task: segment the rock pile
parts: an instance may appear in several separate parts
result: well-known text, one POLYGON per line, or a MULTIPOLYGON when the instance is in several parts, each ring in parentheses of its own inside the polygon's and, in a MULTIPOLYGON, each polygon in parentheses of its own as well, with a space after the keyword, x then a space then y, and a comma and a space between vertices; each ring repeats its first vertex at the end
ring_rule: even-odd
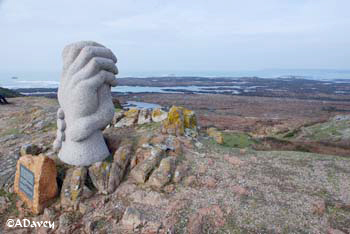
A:
POLYGON ((168 112, 165 111, 159 108, 153 110, 147 109, 138 109, 134 108, 127 111, 122 110, 115 113, 112 123, 113 126, 117 128, 128 127, 136 125, 140 125, 153 122, 162 122, 162 134, 168 134, 177 136, 181 136, 185 135, 193 137, 197 137, 198 134, 197 129, 197 122, 196 117, 194 112, 183 107, 176 106, 172 106, 168 112))
POLYGON ((93 184, 101 194, 108 194, 114 192, 121 182, 125 174, 127 168, 130 162, 132 155, 132 144, 124 140, 120 145, 117 151, 114 153, 112 161, 107 160, 100 162, 95 163, 89 167, 88 171, 93 184))
POLYGON ((168 115, 168 113, 159 108, 155 109, 152 112, 152 121, 155 122, 160 122, 166 119, 168 115))
POLYGON ((86 167, 73 167, 68 170, 63 183, 61 195, 61 207, 68 209, 73 208, 78 209, 80 200, 84 199, 84 192, 91 193, 91 189, 96 190, 100 194, 110 195, 116 190, 123 180, 130 178, 135 184, 142 184, 150 188, 157 190, 162 190, 168 185, 172 183, 179 183, 188 170, 182 163, 181 159, 183 144, 191 144, 193 137, 197 137, 197 123, 195 113, 182 107, 173 106, 168 113, 160 109, 151 110, 143 109, 131 109, 127 111, 117 111, 113 119, 112 126, 108 130, 104 132, 106 143, 112 155, 102 162, 98 162, 86 167), (163 123, 151 131, 139 133, 136 139, 133 135, 128 137, 123 135, 124 127, 127 127, 160 121, 163 123), (89 188, 86 185, 89 180, 93 188, 89 188))
MULTIPOLYGON (((145 193, 150 204, 154 204, 153 197, 157 197, 164 193, 172 193, 179 183, 186 186, 185 179, 190 176, 190 168, 188 160, 183 154, 186 148, 191 148, 197 140, 193 139, 198 135, 196 117, 194 112, 181 107, 174 106, 167 112, 161 109, 150 110, 140 109, 133 109, 126 111, 116 111, 111 126, 102 133, 111 155, 101 162, 97 162, 87 166, 72 166, 64 164, 57 158, 55 153, 50 151, 57 164, 59 199, 54 204, 44 210, 44 214, 39 217, 46 217, 49 211, 55 211, 52 220, 58 220, 58 232, 71 232, 77 224, 78 219, 92 214, 94 209, 101 211, 109 199, 124 191, 130 185, 145 193)), ((128 227, 134 231, 139 229, 146 230, 159 230, 163 225, 144 218, 139 207, 133 209, 132 203, 128 209, 122 201, 123 205, 117 208, 119 213, 115 216, 118 224, 128 227), (137 209, 141 212, 141 216, 137 213, 137 209)), ((18 155, 31 154, 35 155, 47 150, 39 146, 27 144, 18 149, 18 155)), ((97 230, 96 226, 102 221, 96 217, 90 217, 87 230, 97 230)))
POLYGON ((153 122, 160 122, 166 119, 168 115, 169 114, 165 111, 159 108, 153 110, 149 109, 141 109, 133 108, 127 111, 121 110, 115 113, 115 115, 112 121, 112 125, 117 128, 134 126, 135 124, 140 125, 153 122))
POLYGON ((121 115, 123 116, 120 119, 114 126, 118 128, 121 127, 127 127, 132 126, 136 124, 138 120, 138 116, 140 111, 139 109, 130 109, 130 110, 123 112, 125 111, 119 111, 122 113, 118 113, 118 116, 121 115))
MULTIPOLYGON (((150 137, 149 142, 141 145, 141 147, 136 150, 135 156, 131 163, 131 172, 130 174, 137 184, 145 184, 150 186, 156 189, 161 189, 168 184, 172 182, 179 182, 179 175, 175 176, 176 172, 176 168, 180 162, 179 158, 180 158, 182 151, 182 144, 179 139, 174 136, 170 135, 165 135, 161 136, 154 136, 150 137)), ((142 138, 141 141, 145 141, 142 138)))

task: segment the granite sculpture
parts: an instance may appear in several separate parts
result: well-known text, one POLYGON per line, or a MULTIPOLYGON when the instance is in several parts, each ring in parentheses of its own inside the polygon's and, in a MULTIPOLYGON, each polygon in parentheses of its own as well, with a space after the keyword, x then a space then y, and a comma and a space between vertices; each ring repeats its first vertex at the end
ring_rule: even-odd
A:
POLYGON ((73 165, 80 166, 86 166, 96 162, 104 160, 110 153, 105 142, 101 131, 111 122, 114 115, 114 107, 111 95, 111 86, 116 86, 117 82, 115 76, 118 72, 116 65, 117 59, 111 50, 95 42, 89 41, 82 41, 66 46, 63 51, 63 69, 60 83, 58 91, 58 99, 60 107, 57 113, 57 131, 56 138, 53 145, 55 150, 59 151, 58 156, 63 162, 73 165))

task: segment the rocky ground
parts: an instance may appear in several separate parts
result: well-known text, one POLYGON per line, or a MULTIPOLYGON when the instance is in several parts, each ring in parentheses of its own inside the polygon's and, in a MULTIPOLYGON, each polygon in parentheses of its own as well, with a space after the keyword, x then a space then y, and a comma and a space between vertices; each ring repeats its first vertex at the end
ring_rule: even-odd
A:
MULTIPOLYGON (((158 104, 164 107, 175 105, 183 106, 196 112, 199 125, 203 128, 215 127, 225 132, 226 137, 235 141, 239 139, 242 144, 234 144, 231 146, 240 147, 244 147, 248 144, 260 143, 253 148, 260 150, 292 150, 346 156, 350 155, 350 148, 349 139, 346 132, 337 132, 338 136, 328 139, 323 137, 319 137, 317 132, 322 132, 325 134, 332 134, 333 128, 322 129, 322 123, 335 122, 331 120, 336 116, 346 116, 350 114, 350 105, 348 101, 333 101, 305 100, 289 98, 255 97, 234 96, 230 95, 212 94, 131 94, 117 97, 122 103, 128 101, 140 101, 154 103, 158 104), (309 137, 300 137, 307 133, 310 125, 316 130, 308 133, 309 137), (254 141, 246 141, 250 139, 254 141)), ((339 121, 344 124, 348 126, 344 121, 339 121)))
MULTIPOLYGON (((12 193, 11 182, 14 175, 14 167, 21 150, 35 154, 42 152, 50 157, 56 158, 51 148, 55 133, 55 118, 58 105, 56 100, 37 97, 10 98, 11 105, 0 106, 0 201, 1 205, 0 232, 9 233, 148 233, 350 233, 350 158, 330 155, 290 151, 255 151, 251 138, 231 131, 216 131, 223 136, 223 144, 217 144, 217 138, 208 136, 205 130, 209 125, 202 126, 198 136, 173 136, 172 131, 173 123, 166 123, 167 129, 163 129, 164 124, 157 122, 141 123, 134 126, 112 127, 105 130, 106 139, 114 154, 113 159, 86 169, 68 167, 58 161, 60 196, 40 216, 33 216, 21 201, 12 193), (26 218, 32 220, 48 220, 55 221, 55 229, 13 229, 5 227, 5 223, 8 218, 26 218), (77 169, 83 179, 85 173, 93 180, 68 181, 80 185, 79 200, 75 201, 64 196, 69 187, 64 179, 64 173, 67 177, 77 169), (98 171, 110 167, 116 165, 126 170, 118 177, 121 183, 114 182, 116 189, 110 192, 110 186, 100 182, 107 178, 98 176, 98 171), (159 155, 159 163, 152 163, 152 154, 159 155), (131 160, 125 165, 121 159, 131 160), (162 149, 157 153, 151 153, 157 149, 162 149)), ((303 125, 293 132, 291 127, 284 134, 274 133, 275 137, 281 139, 288 137, 294 140, 311 139, 315 141, 330 139, 347 141, 349 127, 347 117, 335 118, 333 112, 322 122, 317 124, 303 125)), ((322 106, 312 102, 308 107, 313 109, 308 114, 311 122, 315 110, 322 106)), ((195 112, 200 126, 203 122, 202 111, 195 112)), ((247 103, 247 111, 254 115, 254 108, 247 103)), ((133 118, 133 113, 128 113, 125 118, 133 118)), ((122 122, 119 118, 114 120, 116 124, 122 122)), ((280 116, 283 111, 273 113, 280 116)), ((295 112, 297 118, 303 114, 295 112)), ((131 121, 123 120, 124 124, 131 121)), ((272 116, 264 116, 268 119, 272 116)))
POLYGON ((58 107, 57 101, 53 99, 25 97, 27 98, 9 98, 10 105, 0 105, 0 154, 1 158, 0 183, 0 188, 7 188, 8 182, 13 180, 15 170, 14 166, 20 154, 20 149, 22 145, 30 144, 34 143, 46 150, 49 148, 55 136, 56 122, 56 114, 58 107))

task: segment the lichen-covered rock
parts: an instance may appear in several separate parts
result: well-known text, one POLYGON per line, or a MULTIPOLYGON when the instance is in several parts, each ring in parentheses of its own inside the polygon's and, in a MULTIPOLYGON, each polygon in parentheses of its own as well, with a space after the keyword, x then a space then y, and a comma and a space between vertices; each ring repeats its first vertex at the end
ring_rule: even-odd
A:
POLYGON ((172 106, 170 110, 169 111, 167 119, 163 122, 162 131, 164 133, 173 135, 180 136, 184 135, 186 131, 185 131, 187 128, 187 135, 196 137, 197 136, 196 131, 197 133, 197 122, 195 114, 193 111, 177 106, 172 106))
POLYGON ((139 111, 138 122, 137 122, 140 126, 141 124, 150 123, 151 121, 151 115, 150 110, 146 109, 142 109, 139 111))
POLYGON ((185 128, 184 123, 183 107, 174 106, 173 105, 169 111, 167 119, 163 122, 162 131, 163 133, 168 134, 179 136, 184 135, 185 128))
POLYGON ((152 152, 152 148, 143 148, 141 147, 137 149, 135 153, 135 156, 132 158, 130 166, 132 170, 137 164, 138 164, 146 159, 151 156, 152 152))
POLYGON ((127 127, 132 126, 137 123, 139 113, 139 109, 131 109, 125 112, 124 113, 124 118, 120 119, 114 126, 117 128, 122 127, 127 127))
POLYGON ((66 173, 65 179, 64 179, 61 191, 61 205, 63 208, 76 207, 79 203, 81 199, 82 193, 83 195, 83 190, 86 179, 87 173, 87 169, 84 167, 75 167, 68 169, 66 173))
POLYGON ((207 133, 211 138, 212 136, 214 140, 219 144, 224 144, 224 139, 222 133, 215 128, 209 128, 208 130, 207 128, 207 133))
POLYGON ((153 134, 147 134, 149 133, 145 134, 144 134, 140 136, 138 140, 137 147, 141 147, 146 144, 149 144, 153 136, 153 134))
POLYGON ((167 148, 167 152, 169 156, 180 156, 178 155, 182 154, 182 145, 179 139, 176 137, 170 135, 165 141, 165 144, 167 148))
POLYGON ((168 115, 168 114, 165 110, 164 112, 161 108, 157 108, 153 110, 152 113, 152 121, 155 122, 160 122, 166 119, 168 115))
POLYGON ((126 170, 130 162, 132 155, 132 144, 128 143, 122 143, 121 147, 116 151, 113 157, 113 161, 111 171, 110 177, 108 183, 108 187, 107 192, 110 193, 114 192, 115 190, 120 184, 123 179, 126 172, 126 170))
POLYGON ((194 111, 190 110, 184 108, 183 110, 184 120, 184 124, 185 128, 194 129, 198 128, 197 127, 197 121, 196 116, 194 111))
POLYGON ((139 113, 140 110, 135 108, 131 108, 133 109, 130 109, 124 113, 125 117, 128 118, 132 118, 137 120, 139 113))
POLYGON ((176 164, 175 159, 172 157, 168 157, 163 159, 162 159, 158 168, 153 172, 148 181, 149 185, 158 189, 162 188, 164 186, 171 181, 171 180, 173 176, 176 164))
POLYGON ((185 136, 192 138, 197 138, 198 136, 198 132, 197 128, 189 129, 191 128, 185 128, 185 136))
POLYGON ((114 114, 114 116, 112 120, 112 124, 114 125, 121 120, 124 116, 124 111, 122 110, 118 111, 117 110, 114 114))
POLYGON ((174 174, 173 178, 173 182, 177 183, 181 182, 182 179, 188 174, 189 168, 187 165, 183 164, 180 164, 182 165, 177 166, 175 171, 174 174))
POLYGON ((221 132, 218 132, 213 136, 215 141, 219 144, 224 144, 224 140, 223 136, 221 132))
POLYGON ((82 199, 87 199, 93 196, 94 194, 94 193, 88 186, 84 185, 82 195, 81 194, 82 199))
POLYGON ((125 173, 127 166, 129 165, 132 154, 132 145, 126 141, 121 143, 121 144, 118 150, 114 153, 113 157, 113 161, 106 160, 102 162, 95 163, 89 167, 89 175, 93 184, 101 194, 109 194, 114 192, 121 182, 125 173))
POLYGON ((101 194, 107 194, 108 184, 111 173, 112 162, 104 161, 102 162, 97 162, 91 165, 88 170, 89 170, 89 175, 93 184, 101 194))
POLYGON ((150 143, 154 145, 161 144, 163 144, 165 142, 166 138, 166 136, 164 135, 158 134, 160 135, 156 135, 150 139, 150 143))
POLYGON ((113 126, 117 127, 115 128, 128 127, 133 126, 135 123, 135 119, 129 118, 123 118, 113 126))
POLYGON ((38 146, 34 144, 24 144, 26 145, 22 145, 20 151, 21 156, 28 155, 39 155, 42 151, 42 149, 38 146))
POLYGON ((136 167, 131 170, 131 175, 137 183, 145 183, 154 169, 157 167, 163 156, 164 155, 164 151, 158 148, 152 148, 151 153, 151 155, 143 161, 135 166, 136 167))

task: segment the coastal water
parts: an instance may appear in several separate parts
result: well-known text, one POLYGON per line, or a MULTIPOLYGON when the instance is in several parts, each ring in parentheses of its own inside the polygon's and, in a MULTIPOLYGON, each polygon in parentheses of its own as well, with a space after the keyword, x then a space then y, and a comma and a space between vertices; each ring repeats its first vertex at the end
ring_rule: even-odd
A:
MULTIPOLYGON (((227 90, 220 90, 217 88, 229 88, 233 95, 234 94, 238 94, 240 93, 236 90, 233 89, 238 89, 241 87, 239 86, 187 86, 165 87, 160 87, 138 86, 118 86, 112 88, 113 93, 114 92, 123 93, 182 93, 185 91, 193 92, 197 93, 202 92, 212 92, 214 89, 216 93, 227 92, 229 91, 227 90)), ((56 92, 36 92, 30 91, 32 92, 22 92, 22 94, 27 95, 43 95, 52 94, 56 92)), ((247 88, 250 89, 256 87, 254 86, 247 88)), ((47 87, 42 87, 45 88, 47 87)))
POLYGON ((150 109, 161 108, 161 106, 157 104, 143 102, 131 101, 127 101, 126 104, 123 105, 124 108, 131 108, 146 109, 150 109))
MULTIPOLYGON (((166 87, 153 87, 133 86, 120 86, 114 87, 113 86, 112 91, 116 92, 127 93, 147 93, 151 92, 162 93, 181 93, 184 91, 199 92, 203 92, 219 88, 229 88, 233 89, 236 88, 240 88, 240 86, 197 86, 191 85, 193 86, 186 86, 166 87)), ((226 90, 216 90, 216 92, 223 92, 226 90)))
MULTIPOLYGON (((170 71, 164 72, 137 72, 121 74, 117 76, 118 78, 127 77, 141 78, 148 77, 183 76, 213 77, 211 78, 220 77, 249 77, 272 78, 280 78, 293 77, 317 80, 328 80, 330 81, 340 79, 344 79, 350 81, 350 70, 327 70, 305 69, 295 69, 291 70, 283 69, 265 69, 267 70, 244 71, 234 71, 230 72, 226 71, 214 71, 198 72, 190 71, 174 72, 170 71)), ((59 72, 0 72, 0 87, 11 88, 9 89, 24 88, 57 88, 59 84, 59 72)), ((179 89, 193 91, 205 90, 207 87, 188 86, 184 87, 149 87, 119 86, 113 89, 113 91, 120 92, 165 92, 164 90, 168 88, 175 89, 179 89)))

